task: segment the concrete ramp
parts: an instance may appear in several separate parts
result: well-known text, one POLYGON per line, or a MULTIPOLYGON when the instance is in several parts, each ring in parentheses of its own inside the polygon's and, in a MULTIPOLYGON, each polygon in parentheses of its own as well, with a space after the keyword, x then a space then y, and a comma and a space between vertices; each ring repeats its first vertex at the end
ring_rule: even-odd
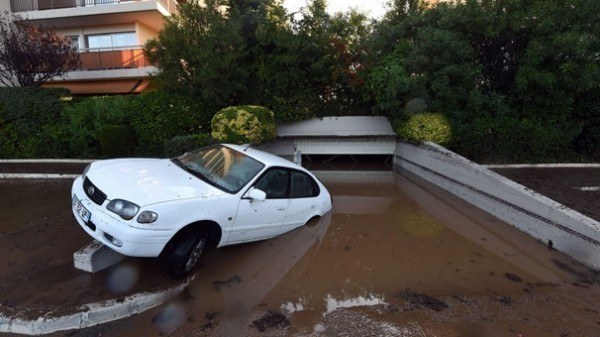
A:
POLYGON ((434 143, 415 145, 398 141, 395 157, 395 165, 397 169, 404 169, 442 188, 537 239, 570 256, 582 263, 600 271, 600 223, 582 214, 456 154, 434 143))

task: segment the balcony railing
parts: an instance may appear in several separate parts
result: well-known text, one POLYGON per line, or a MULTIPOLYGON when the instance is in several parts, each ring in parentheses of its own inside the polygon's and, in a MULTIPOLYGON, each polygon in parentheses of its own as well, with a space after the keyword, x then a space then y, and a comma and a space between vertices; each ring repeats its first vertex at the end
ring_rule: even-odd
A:
MULTIPOLYGON (((82 7, 91 6, 111 4, 127 3, 145 1, 149 0, 10 0, 11 8, 12 12, 34 11, 41 10, 46 10, 66 8, 82 7)), ((156 0, 160 3, 171 13, 175 12, 177 8, 177 0, 156 0)))
POLYGON ((143 67, 152 65, 144 54, 142 49, 138 47, 139 48, 123 49, 116 49, 106 50, 100 49, 80 50, 80 54, 81 66, 79 70, 102 70, 125 69, 130 69, 143 67))

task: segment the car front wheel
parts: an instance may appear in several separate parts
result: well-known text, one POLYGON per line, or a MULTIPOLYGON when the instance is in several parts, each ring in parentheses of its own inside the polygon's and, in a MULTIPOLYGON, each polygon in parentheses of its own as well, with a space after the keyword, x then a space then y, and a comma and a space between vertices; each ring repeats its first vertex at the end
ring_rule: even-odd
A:
POLYGON ((207 237, 204 235, 197 235, 199 236, 185 238, 179 241, 169 256, 167 262, 170 275, 175 278, 179 279, 184 277, 192 271, 202 256, 207 244, 207 237))

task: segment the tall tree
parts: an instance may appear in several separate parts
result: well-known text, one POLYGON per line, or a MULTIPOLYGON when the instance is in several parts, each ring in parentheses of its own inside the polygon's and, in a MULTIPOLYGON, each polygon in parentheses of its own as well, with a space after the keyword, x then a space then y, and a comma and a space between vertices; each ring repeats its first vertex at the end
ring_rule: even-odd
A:
POLYGON ((161 70, 155 77, 162 89, 188 93, 196 96, 210 108, 216 111, 225 106, 239 103, 237 98, 245 92, 245 79, 248 75, 248 69, 244 67, 244 41, 240 33, 240 20, 231 20, 227 12, 227 1, 217 0, 205 0, 203 6, 196 1, 181 4, 178 14, 166 20, 165 25, 158 38, 149 41, 144 48, 151 61, 161 70))
POLYGON ((4 11, 0 16, 0 83, 9 86, 36 87, 55 77, 63 77, 68 71, 78 68, 80 64, 79 55, 76 49, 71 46, 70 39, 59 35, 49 30, 32 26, 24 22, 22 18, 4 11))
POLYGON ((191 1, 181 6, 179 14, 167 20, 165 27, 158 38, 147 43, 145 50, 161 71, 155 76, 163 89, 188 92, 198 97, 215 111, 227 105, 240 104, 260 104, 268 107, 275 112, 279 120, 295 120, 311 117, 317 112, 325 114, 338 114, 346 112, 343 108, 355 104, 354 96, 359 96, 355 84, 359 83, 360 57, 359 36, 367 31, 365 17, 356 13, 332 18, 326 13, 326 0, 311 0, 298 16, 287 13, 280 0, 206 0, 203 6, 191 1), (347 23, 352 27, 342 28, 347 23))
POLYGON ((376 26, 371 53, 374 66, 369 69, 368 87, 377 104, 376 108, 407 118, 410 113, 408 108, 415 99, 427 103, 425 108, 446 114, 456 127, 452 146, 462 154, 478 160, 539 161, 549 158, 557 159, 576 151, 594 157, 600 155, 600 111, 596 100, 600 95, 598 54, 600 42, 598 35, 600 2, 584 0, 469 0, 453 3, 441 3, 431 8, 411 7, 409 0, 397 0, 395 10, 390 13, 376 26))

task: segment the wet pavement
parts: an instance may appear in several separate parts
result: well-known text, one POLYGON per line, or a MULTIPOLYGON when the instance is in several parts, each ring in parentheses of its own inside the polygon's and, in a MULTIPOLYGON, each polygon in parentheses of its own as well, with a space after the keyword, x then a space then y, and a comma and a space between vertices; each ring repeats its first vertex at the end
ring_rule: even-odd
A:
MULTIPOLYGON (((407 174, 396 174, 389 171, 320 171, 319 175, 334 197, 334 210, 323 218, 272 240, 222 248, 208 253, 189 288, 172 302, 132 317, 86 329, 55 333, 50 336, 418 336, 541 336, 600 336, 600 275, 491 216, 426 183, 407 174)), ((110 269, 93 275, 75 269, 72 265, 72 253, 90 241, 72 218, 69 200, 70 181, 0 181, 0 257, 0 303, 5 311, 32 317, 53 310, 56 316, 82 304, 165 287, 172 285, 160 261, 151 259, 127 259, 110 269)))
POLYGON ((560 167, 550 168, 512 168, 492 169, 496 172, 562 204, 574 209, 587 216, 597 221, 600 221, 600 167, 577 168, 569 167, 560 167))
POLYGON ((71 163, 65 162, 46 163, 40 162, 34 163, 24 162, 20 162, 0 162, 0 173, 24 173, 28 174, 33 173, 43 173, 66 174, 81 174, 87 164, 78 162, 71 163))

